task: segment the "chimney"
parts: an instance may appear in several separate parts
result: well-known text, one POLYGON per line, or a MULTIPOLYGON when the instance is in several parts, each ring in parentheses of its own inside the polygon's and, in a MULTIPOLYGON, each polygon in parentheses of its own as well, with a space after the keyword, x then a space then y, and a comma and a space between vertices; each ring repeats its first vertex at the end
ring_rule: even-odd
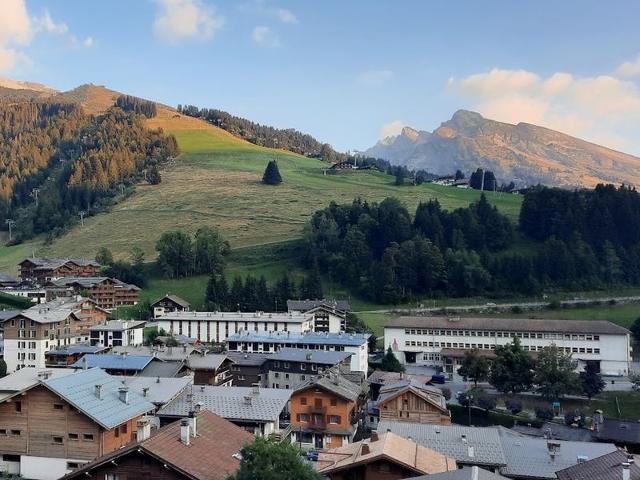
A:
POLYGON ((370 453, 370 449, 368 444, 364 443, 363 443, 361 447, 361 454, 362 456, 366 455, 370 453))
POLYGON ((379 440, 379 438, 378 434, 376 430, 373 430, 371 431, 370 442, 375 442, 379 440))
POLYGON ((259 395, 260 391, 260 385, 259 383, 256 383, 252 384, 252 394, 255 395, 259 395))
POLYGON ((149 387, 143 387, 142 391, 143 395, 143 397, 147 397, 148 395, 149 387))
POLYGON ((578 455, 577 458, 577 463, 584 463, 588 461, 589 459, 589 457, 584 455, 578 455))
POLYGON ((622 480, 630 480, 630 463, 626 462, 622 463, 622 480))
POLYGON ((96 384, 95 387, 95 394, 96 398, 100 399, 101 401, 102 397, 102 385, 98 384, 96 384))
POLYGON ((151 429, 151 425, 149 419, 143 418, 137 421, 137 425, 136 438, 138 442, 142 442, 150 437, 151 429))
POLYGON ((191 433, 192 436, 195 437, 197 436, 197 416, 194 411, 190 411, 189 414, 188 420, 191 433))
POLYGON ((478 480, 479 476, 479 467, 474 465, 474 466, 471 467, 471 480, 478 480))
POLYGON ((462 434, 461 436, 462 442, 466 444, 467 442, 467 438, 466 434, 462 434))
POLYGON ((128 387, 124 386, 122 386, 118 388, 118 390, 119 400, 124 403, 127 404, 129 403, 129 391, 128 387))
POLYGON ((180 434, 180 438, 181 442, 185 445, 189 445, 190 443, 190 431, 189 420, 187 419, 183 419, 182 421, 181 419, 180 434))
POLYGON ((468 457, 473 458, 475 457, 475 449, 473 445, 469 445, 468 448, 468 457))

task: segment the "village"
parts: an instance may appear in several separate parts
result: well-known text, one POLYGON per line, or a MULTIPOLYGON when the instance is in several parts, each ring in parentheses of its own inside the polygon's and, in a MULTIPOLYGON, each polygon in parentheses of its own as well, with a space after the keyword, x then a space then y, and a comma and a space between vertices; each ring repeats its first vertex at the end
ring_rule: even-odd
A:
POLYGON ((20 263, 20 279, 3 276, 3 292, 28 298, 34 306, 21 310, 0 312, 6 375, 0 379, 0 471, 5 475, 36 480, 164 478, 169 479, 224 479, 239 468, 242 447, 260 438, 297 447, 303 460, 325 479, 392 480, 410 478, 449 479, 632 479, 640 473, 634 454, 640 451, 640 424, 595 413, 587 427, 583 418, 567 422, 559 411, 545 421, 513 415, 510 425, 473 423, 471 401, 472 379, 455 381, 469 351, 490 362, 498 350, 517 338, 523 349, 535 356, 551 343, 572 355, 581 371, 592 365, 604 376, 621 379, 630 375, 631 332, 610 322, 541 320, 521 322, 498 318, 402 317, 385 324, 383 352, 370 343, 370 333, 353 331, 346 322, 350 308, 348 301, 323 299, 289 300, 285 312, 195 311, 179 296, 168 294, 152 303, 153 317, 150 321, 118 319, 117 306, 137 304, 139 288, 112 278, 100 277, 100 264, 86 259, 28 258, 20 263), (451 387, 464 389, 452 395, 451 387))

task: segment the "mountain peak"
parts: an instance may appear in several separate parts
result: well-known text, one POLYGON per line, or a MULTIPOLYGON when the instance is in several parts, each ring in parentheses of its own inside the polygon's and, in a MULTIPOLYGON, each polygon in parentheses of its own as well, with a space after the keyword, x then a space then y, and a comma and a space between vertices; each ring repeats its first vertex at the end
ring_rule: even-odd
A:
POLYGON ((401 132, 401 136, 405 136, 414 141, 419 137, 420 133, 420 132, 408 126, 404 126, 406 127, 403 127, 401 132))
POLYGON ((38 92, 47 93, 54 93, 57 91, 52 88, 40 83, 24 81, 10 79, 4 77, 0 77, 0 87, 16 90, 30 90, 38 92))

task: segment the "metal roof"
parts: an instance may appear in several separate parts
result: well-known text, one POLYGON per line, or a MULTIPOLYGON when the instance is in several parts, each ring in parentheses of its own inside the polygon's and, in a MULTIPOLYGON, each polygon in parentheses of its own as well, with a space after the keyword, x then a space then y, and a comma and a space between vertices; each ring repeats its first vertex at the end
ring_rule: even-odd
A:
POLYGON ((464 467, 460 469, 452 471, 432 474, 423 476, 413 477, 407 480, 506 480, 506 478, 500 475, 478 467, 474 466, 472 467, 464 467))
POLYGON ((126 370, 139 371, 143 369, 153 360, 153 356, 142 356, 113 354, 86 354, 71 366, 75 368, 92 368, 97 367, 109 370, 126 370))
POLYGON ((459 463, 466 464, 484 465, 494 467, 505 465, 506 461, 500 436, 497 429, 492 428, 470 427, 455 425, 445 425, 423 424, 396 421, 382 420, 378 423, 378 432, 390 431, 404 437, 410 437, 415 441, 426 447, 437 451, 445 455, 452 457, 459 463))
POLYGON ((178 296, 173 294, 168 294, 151 303, 151 307, 152 307, 160 302, 165 299, 167 299, 183 307, 183 308, 187 308, 190 307, 190 303, 178 296))
POLYGON ((636 480, 640 478, 640 466, 633 456, 622 450, 617 450, 615 452, 598 457, 594 459, 579 463, 575 465, 559 471, 556 474, 559 480, 623 480, 623 463, 630 463, 629 469, 631 479, 636 480))
POLYGON ((45 355, 62 355, 85 354, 93 354, 98 353, 104 351, 108 349, 108 347, 97 346, 93 346, 86 344, 82 344, 78 343, 49 350, 50 351, 45 352, 45 355))
POLYGON ((199 355, 199 351, 189 345, 182 346, 171 347, 153 346, 117 346, 113 347, 112 352, 118 354, 138 355, 147 356, 152 356, 161 360, 168 361, 184 361, 191 355, 195 353, 199 355))
POLYGON ((110 375, 98 368, 93 368, 88 370, 80 370, 70 375, 49 379, 42 382, 45 386, 106 429, 110 429, 138 416, 142 415, 155 409, 154 405, 139 394, 132 391, 128 392, 128 403, 121 401, 118 389, 122 386, 121 381, 116 377, 110 375), (96 385, 100 385, 100 399, 96 393, 96 385))
POLYGON ((318 299, 314 300, 287 300, 287 308, 291 311, 301 311, 305 312, 318 307, 323 306, 333 310, 337 310, 342 312, 346 312, 350 310, 350 306, 348 300, 339 300, 318 299))
POLYGON ((27 261, 35 265, 39 269, 52 268, 56 268, 61 266, 69 262, 74 263, 80 266, 93 266, 100 267, 101 265, 93 260, 84 259, 78 258, 58 258, 36 257, 29 257, 20 262, 20 264, 27 262, 27 261))
POLYGON ((244 366, 261 366, 270 358, 271 354, 256 353, 246 352, 248 353, 238 352, 228 352, 227 356, 234 364, 244 366))
POLYGON ((213 412, 229 420, 239 420, 269 422, 277 420, 282 411, 286 408, 293 390, 261 388, 256 391, 251 387, 194 386, 192 390, 192 400, 190 396, 189 388, 159 411, 158 415, 162 416, 181 417, 186 417, 196 404, 201 403, 202 408, 213 412))
POLYGON ((139 328, 143 328, 147 321, 123 320, 110 320, 103 324, 96 325, 92 326, 89 330, 94 331, 123 331, 131 329, 139 328))
POLYGON ((556 472, 574 465, 578 464, 578 457, 585 457, 590 460, 618 450, 614 444, 606 443, 578 442, 542 439, 526 437, 516 437, 504 435, 501 439, 506 460, 506 466, 500 469, 500 473, 508 477, 521 477, 541 479, 556 479, 556 472), (552 459, 548 446, 548 441, 559 445, 552 459))
POLYGON ((312 332, 302 333, 282 332, 249 331, 235 334, 226 338, 226 342, 251 342, 281 344, 298 345, 329 345, 352 346, 360 346, 366 343, 371 334, 365 333, 346 333, 312 332))
POLYGON ((206 354, 204 355, 198 355, 192 356, 187 359, 187 365, 190 369, 195 370, 217 370, 227 358, 227 356, 223 354, 206 354))
POLYGON ((183 377, 173 378, 134 376, 121 376, 117 377, 122 384, 130 388, 130 390, 139 394, 151 402, 157 405, 163 405, 169 402, 175 398, 186 388, 193 383, 193 378, 189 376, 183 377))
POLYGON ((312 388, 316 388, 318 387, 351 401, 356 401, 363 391, 362 386, 354 383, 348 380, 342 376, 333 372, 328 372, 330 373, 314 378, 310 379, 296 386, 295 391, 297 393, 312 388))
POLYGON ((70 276, 68 277, 64 277, 57 279, 51 281, 51 284, 57 287, 63 287, 75 284, 85 288, 91 288, 102 283, 109 281, 113 282, 119 288, 130 290, 140 290, 140 288, 135 285, 126 283, 118 279, 110 277, 88 277, 70 276))
POLYGON ((609 441, 626 444, 640 444, 640 422, 633 420, 626 420, 610 418, 606 418, 598 426, 596 435, 599 440, 609 441))
MULTIPOLYGON (((18 393, 29 389, 39 384, 42 379, 40 376, 44 370, 31 367, 25 367, 0 379, 0 402, 18 393)), ((72 374, 75 370, 63 368, 51 369, 46 370, 47 374, 52 378, 56 378, 66 376, 72 374)))
POLYGON ((630 333, 627 329, 608 321, 600 320, 570 320, 548 319, 518 319, 483 317, 441 317, 415 316, 413 317, 401 317, 390 321, 385 324, 385 328, 428 328, 462 330, 472 330, 540 332, 589 334, 609 334, 626 335, 630 333))
POLYGON ((176 311, 167 313, 157 318, 157 321, 213 321, 217 322, 222 321, 238 322, 251 321, 267 322, 290 323, 301 323, 312 320, 312 316, 301 312, 283 312, 277 313, 255 312, 206 312, 184 311, 176 311))
POLYGON ((281 361, 309 363, 328 365, 334 365, 345 360, 351 356, 352 352, 336 351, 324 351, 326 350, 310 351, 309 349, 287 348, 282 348, 277 352, 274 353, 267 359, 277 361, 281 361))
POLYGON ((184 364, 182 361, 163 361, 157 360, 149 363, 143 370, 136 373, 139 376, 157 378, 157 377, 166 378, 176 377, 178 375, 184 364))

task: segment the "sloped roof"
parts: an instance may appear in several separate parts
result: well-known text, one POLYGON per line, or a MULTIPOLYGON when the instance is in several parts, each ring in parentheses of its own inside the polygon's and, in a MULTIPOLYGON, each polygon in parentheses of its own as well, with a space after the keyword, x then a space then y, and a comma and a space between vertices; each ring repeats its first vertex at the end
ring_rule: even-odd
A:
POLYGON ((611 418, 605 418, 599 426, 599 430, 596 435, 599 440, 611 441, 614 442, 632 444, 640 444, 640 424, 638 421, 628 420, 622 420, 611 418))
POLYGON ((191 391, 184 392, 160 410, 157 415, 175 417, 186 417, 196 404, 201 403, 202 409, 209 410, 227 419, 235 420, 260 421, 275 421, 286 407, 293 390, 279 389, 259 388, 256 394, 252 387, 194 386, 192 390, 192 398, 189 397, 191 391))
POLYGON ((119 399, 118 389, 122 385, 118 377, 111 376, 101 369, 97 368, 86 370, 80 370, 70 375, 44 380, 42 384, 106 429, 110 429, 129 420, 154 410, 154 405, 135 392, 128 392, 129 400, 126 404, 119 399), (101 399, 96 396, 95 385, 101 385, 101 399))
POLYGON ((110 462, 136 451, 150 455, 171 469, 175 469, 188 478, 195 480, 223 480, 238 469, 240 462, 236 455, 244 445, 251 442, 255 438, 252 434, 211 412, 203 411, 197 416, 197 436, 191 437, 189 446, 180 442, 180 420, 164 427, 148 439, 141 442, 136 442, 97 459, 64 476, 62 480, 81 479, 88 478, 90 472, 110 462))
MULTIPOLYGON (((59 297, 46 303, 35 305, 19 313, 26 318, 38 323, 55 323, 63 321, 80 309, 83 303, 88 302, 96 304, 94 300, 82 297, 59 297)), ((99 310, 106 311, 96 306, 95 308, 99 310)))
POLYGON ((380 405, 406 392, 410 391, 417 396, 423 399, 436 407, 444 413, 448 413, 445 399, 440 389, 409 380, 405 380, 399 383, 386 385, 381 388, 377 403, 380 405))
POLYGON ((58 258, 36 257, 29 257, 20 262, 20 264, 27 262, 31 262, 33 264, 38 268, 42 269, 51 268, 56 268, 70 262, 74 263, 80 266, 91 266, 100 267, 101 265, 93 260, 88 259, 74 258, 58 258))
POLYGON ((635 461, 634 457, 621 450, 620 450, 580 463, 556 472, 558 480, 622 480, 623 463, 630 463, 630 480, 636 480, 640 479, 640 465, 635 461))
POLYGON ((167 299, 183 307, 184 308, 188 308, 190 307, 190 303, 178 296, 173 294, 168 294, 151 303, 151 307, 152 307, 158 303, 165 299, 167 299))
POLYGON ((165 361, 157 360, 149 363, 143 370, 136 373, 135 374, 142 377, 165 378, 177 377, 184 364, 182 361, 165 361))
POLYGON ((108 347, 97 346, 93 346, 86 344, 79 343, 66 346, 57 347, 56 349, 52 349, 46 352, 45 351, 45 355, 62 355, 85 354, 89 353, 94 354, 107 350, 108 350, 108 347))
POLYGON ((231 359, 234 364, 245 366, 262 366, 268 358, 269 359, 271 354, 244 352, 235 352, 227 352, 227 356, 231 359))
POLYGON ((188 367, 193 370, 216 370, 222 365, 225 360, 227 360, 227 356, 223 354, 207 354, 203 355, 195 355, 188 358, 186 363, 188 367))
MULTIPOLYGON (((25 391, 39 384, 42 379, 39 375, 44 371, 33 367, 25 367, 0 379, 0 402, 13 396, 18 393, 25 391)), ((70 375, 74 373, 73 369, 59 368, 46 370, 50 378, 55 378, 70 375)))
POLYGON ((343 312, 346 312, 350 310, 350 306, 348 300, 338 300, 318 299, 313 300, 287 300, 287 306, 288 310, 305 312, 320 306, 323 306, 329 309, 336 310, 343 312))
POLYGON ((119 379, 123 385, 127 386, 133 391, 141 395, 149 401, 155 404, 166 404, 180 394, 186 388, 192 384, 192 377, 165 378, 161 377, 127 376, 120 376, 119 379), (144 397, 144 392, 146 388, 146 397, 144 397))
POLYGON ((113 353, 121 354, 125 353, 129 355, 134 355, 151 356, 164 361, 184 361, 191 355, 195 353, 198 355, 199 351, 190 345, 186 345, 182 346, 170 347, 148 346, 114 346, 112 350, 113 353))
POLYGON ((91 288, 102 283, 109 281, 113 282, 117 286, 123 289, 130 290, 140 290, 140 288, 135 285, 126 283, 118 279, 109 277, 86 277, 70 276, 68 277, 64 277, 57 279, 51 281, 51 284, 58 287, 63 287, 75 284, 83 288, 91 288))
POLYGON ((331 372, 330 374, 310 379, 302 383, 295 388, 296 393, 312 388, 320 388, 324 390, 335 394, 345 399, 352 401, 356 401, 362 392, 362 387, 346 379, 342 376, 331 372))
POLYGON ((109 370, 124 370, 139 371, 145 368, 154 358, 150 356, 125 355, 115 354, 86 354, 71 366, 75 368, 92 368, 96 367, 109 370))
POLYGON ((470 467, 466 466, 462 468, 454 471, 451 471, 416 477, 412 477, 410 480, 507 480, 506 478, 500 475, 478 467, 476 466, 470 467))
POLYGON ((415 441, 424 446, 456 459, 457 463, 483 465, 494 467, 505 465, 506 461, 500 436, 497 430, 492 428, 468 427, 457 425, 445 425, 423 424, 397 421, 381 420, 378 425, 378 432, 390 431, 406 438, 410 437, 415 441), (470 452, 470 447, 473 447, 473 452, 470 452), (473 453, 472 457, 469 453, 473 453))
POLYGON ((376 440, 369 439, 347 445, 342 447, 321 452, 318 459, 318 471, 323 474, 328 474, 366 464, 382 459, 401 465, 418 473, 427 474, 456 470, 457 466, 455 460, 400 436, 387 431, 376 440))
POLYGON ((403 372, 387 372, 380 370, 376 370, 367 379, 369 383, 382 384, 396 383, 406 379, 417 381, 415 382, 426 384, 431 380, 431 376, 427 375, 411 374, 403 372))
POLYGON ((121 331, 138 328, 143 328, 147 322, 146 321, 126 320, 110 320, 106 322, 107 323, 92 326, 90 329, 92 331, 121 331))
POLYGON ((277 331, 279 332, 253 331, 244 331, 246 332, 237 333, 228 337, 224 342, 260 342, 276 344, 303 345, 326 345, 359 346, 365 344, 371 335, 367 333, 348 333, 314 332, 300 333, 277 331))
POLYGON ((310 363, 328 365, 334 365, 345 360, 351 356, 352 352, 338 351, 314 350, 294 348, 281 348, 279 351, 272 354, 268 358, 275 361, 282 361, 293 362, 310 363))

